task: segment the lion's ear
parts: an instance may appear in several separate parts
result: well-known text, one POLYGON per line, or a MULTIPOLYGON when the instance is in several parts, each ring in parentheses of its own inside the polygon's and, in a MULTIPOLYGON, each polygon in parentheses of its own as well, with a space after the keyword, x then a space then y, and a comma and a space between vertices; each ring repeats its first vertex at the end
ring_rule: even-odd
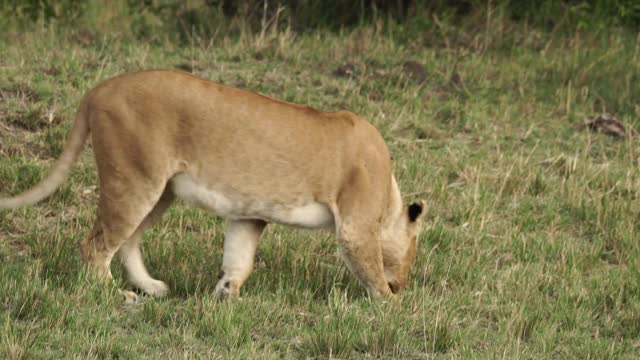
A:
POLYGON ((423 200, 413 203, 408 206, 408 215, 410 222, 414 222, 418 220, 424 213, 424 209, 425 205, 423 200))

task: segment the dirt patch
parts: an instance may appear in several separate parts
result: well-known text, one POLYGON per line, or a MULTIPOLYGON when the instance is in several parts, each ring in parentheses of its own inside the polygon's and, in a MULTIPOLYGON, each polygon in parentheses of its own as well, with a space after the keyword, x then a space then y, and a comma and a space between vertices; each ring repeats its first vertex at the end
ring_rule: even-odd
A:
POLYGON ((187 63, 182 63, 175 65, 175 69, 176 69, 188 72, 190 73, 193 72, 193 67, 191 64, 187 63))
POLYGON ((44 108, 35 107, 27 110, 20 110, 8 115, 7 116, 5 121, 9 124, 24 130, 34 132, 50 126, 62 123, 63 118, 51 110, 42 109, 44 108))
POLYGON ((450 136, 449 134, 438 129, 421 126, 411 124, 395 131, 394 132, 394 136, 399 139, 414 141, 424 141, 430 139, 438 139, 449 138, 450 136))
POLYGON ((353 79, 357 77, 358 73, 356 65, 355 65, 351 63, 347 63, 335 69, 332 74, 334 77, 341 78, 353 79))
POLYGON ((622 122, 612 115, 604 113, 599 115, 593 116, 589 118, 585 119, 584 123, 579 126, 579 128, 584 129, 588 129, 592 131, 605 134, 613 137, 619 139, 624 139, 627 133, 626 129, 622 122))
POLYGON ((425 83, 427 76, 424 66, 416 61, 411 60, 405 61, 402 65, 402 70, 404 75, 415 83, 420 84, 425 83))
POLYGON ((28 256, 31 251, 30 247, 24 242, 9 236, 7 234, 0 231, 0 261, 12 260, 21 257, 28 256))
POLYGON ((11 99, 16 100, 27 102, 36 102, 41 100, 41 99, 37 92, 32 89, 26 85, 23 84, 10 87, 0 88, 0 101, 6 101, 11 99))
POLYGON ((19 156, 23 155, 24 149, 24 145, 14 144, 5 145, 4 143, 0 143, 0 153, 5 154, 9 156, 19 156))
POLYGON ((346 110, 350 108, 350 106, 347 102, 343 101, 339 101, 332 103, 329 108, 333 110, 333 111, 346 110))
MULTIPOLYGON (((362 63, 346 63, 334 69, 331 75, 336 78, 353 79, 365 77, 372 80, 398 84, 398 81, 403 77, 415 84, 423 84, 427 79, 427 72, 424 66, 417 61, 411 60, 407 60, 396 65, 388 66, 381 64, 374 59, 369 59, 362 63)), ((399 82, 404 84, 404 81, 399 82)))
POLYGON ((465 87, 464 81, 457 68, 456 66, 453 71, 450 78, 449 83, 452 86, 459 89, 465 87))
POLYGON ((61 71, 56 67, 48 67, 43 70, 45 74, 52 77, 56 77, 60 75, 61 71))
POLYGON ((3 123, 24 130, 32 132, 37 131, 48 126, 60 124, 63 120, 54 110, 43 104, 42 97, 34 90, 28 86, 23 84, 19 84, 14 86, 0 88, 0 117, 3 123))
POLYGON ((84 27, 72 33, 71 38, 73 42, 79 44, 84 47, 94 46, 100 39, 99 34, 94 30, 89 29, 84 27))
POLYGON ((243 89, 247 88, 247 83, 245 79, 238 77, 231 83, 234 87, 243 89))
POLYGON ((184 62, 175 65, 174 68, 187 72, 192 73, 200 72, 204 70, 204 67, 199 65, 198 63, 188 62, 184 62))

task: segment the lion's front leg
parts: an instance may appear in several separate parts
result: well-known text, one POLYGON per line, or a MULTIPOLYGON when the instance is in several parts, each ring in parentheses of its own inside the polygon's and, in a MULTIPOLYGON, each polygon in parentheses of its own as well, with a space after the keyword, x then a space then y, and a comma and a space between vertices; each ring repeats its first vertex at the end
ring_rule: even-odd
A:
POLYGON ((222 271, 218 282, 215 288, 215 294, 219 299, 233 298, 238 297, 240 289, 252 270, 255 252, 261 235, 266 225, 265 221, 259 220, 229 220, 226 227, 224 245, 224 249, 222 271))

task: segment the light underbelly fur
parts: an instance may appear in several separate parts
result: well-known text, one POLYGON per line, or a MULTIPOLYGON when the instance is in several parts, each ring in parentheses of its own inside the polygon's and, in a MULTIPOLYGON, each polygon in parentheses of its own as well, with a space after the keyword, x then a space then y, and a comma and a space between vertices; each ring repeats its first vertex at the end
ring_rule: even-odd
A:
POLYGON ((315 201, 302 199, 293 203, 283 203, 270 200, 253 198, 234 193, 225 192, 220 189, 205 186, 201 181, 185 173, 173 177, 171 181, 172 189, 177 197, 213 212, 220 216, 231 219, 258 219, 266 221, 307 228, 330 228, 334 226, 334 216, 328 206, 315 201))

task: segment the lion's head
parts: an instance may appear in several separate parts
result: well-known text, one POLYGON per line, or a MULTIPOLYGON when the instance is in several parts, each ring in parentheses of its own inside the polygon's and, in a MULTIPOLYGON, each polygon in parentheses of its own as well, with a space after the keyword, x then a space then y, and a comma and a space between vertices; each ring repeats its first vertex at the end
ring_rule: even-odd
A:
POLYGON ((389 230, 386 237, 383 242, 383 259, 385 276, 390 289, 394 294, 407 287, 409 274, 411 268, 415 262, 417 250, 417 238, 421 229, 421 221, 426 209, 424 201, 419 201, 402 208, 402 210, 389 230))

